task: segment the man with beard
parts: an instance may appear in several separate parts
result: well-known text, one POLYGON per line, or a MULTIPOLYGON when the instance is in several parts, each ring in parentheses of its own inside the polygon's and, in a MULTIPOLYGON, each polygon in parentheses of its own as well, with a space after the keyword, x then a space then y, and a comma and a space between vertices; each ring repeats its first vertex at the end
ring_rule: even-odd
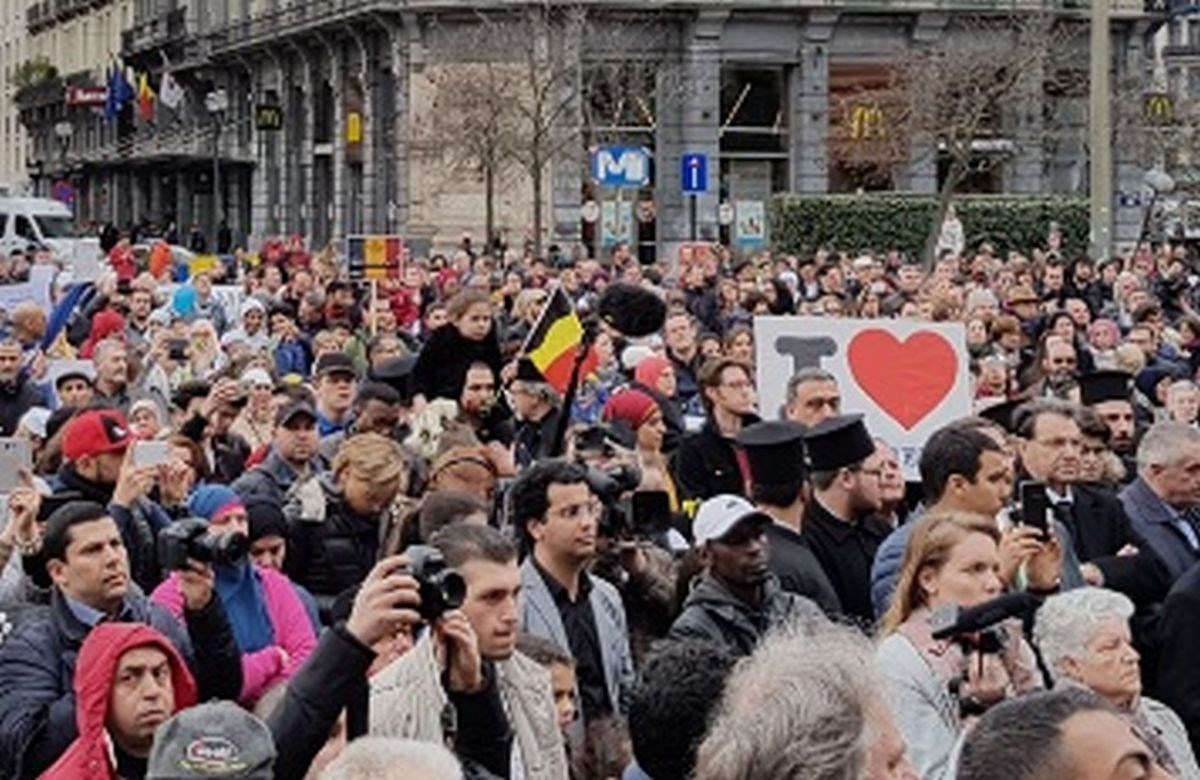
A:
MULTIPOLYGON (((497 684, 513 731, 506 738, 510 743, 511 765, 524 771, 513 775, 533 780, 566 780, 568 767, 561 733, 557 727, 555 703, 548 673, 538 664, 515 650, 519 631, 521 576, 515 547, 501 532, 486 526, 458 524, 444 528, 435 536, 434 545, 442 552, 447 565, 461 574, 467 589, 461 610, 474 636, 486 679, 497 684)), ((444 742, 442 711, 455 695, 444 692, 435 647, 447 641, 436 629, 428 633, 411 649, 371 679, 370 724, 373 735, 444 742)))
POLYGON ((739 495, 720 495, 702 503, 693 525, 694 542, 706 567, 687 598, 683 611, 672 626, 668 638, 673 640, 702 639, 718 642, 740 656, 749 655, 769 629, 797 619, 824 620, 821 611, 809 600, 783 590, 768 564, 767 530, 774 521, 739 495))
POLYGON ((282 506, 289 491, 297 480, 323 470, 318 455, 317 414, 311 403, 304 399, 292 401, 280 409, 276 416, 273 441, 264 460, 237 479, 232 486, 245 500, 260 495, 278 506, 282 506))
POLYGON ((478 362, 472 364, 466 372, 463 389, 459 401, 460 419, 469 426, 481 443, 485 444, 496 441, 507 447, 511 445, 513 438, 513 427, 511 419, 497 403, 496 386, 496 378, 492 368, 485 363, 478 362))
POLYGON ((1135 411, 1131 398, 1133 378, 1129 374, 1119 371, 1099 371, 1080 379, 1080 399, 1083 406, 1091 408, 1107 425, 1110 433, 1109 447, 1120 459, 1126 470, 1126 481, 1132 481, 1137 473, 1136 453, 1138 436, 1135 411))
POLYGON ((12 436, 16 430, 20 419, 24 413, 34 406, 47 406, 44 395, 40 388, 25 375, 21 344, 9 334, 4 334, 0 339, 0 436, 12 436))
POLYGON ((806 509, 802 534, 831 580, 845 615, 871 624, 875 618, 870 595, 870 572, 877 549, 891 529, 875 515, 881 508, 880 485, 882 470, 874 442, 860 415, 832 417, 809 430, 806 439, 814 498, 806 509))

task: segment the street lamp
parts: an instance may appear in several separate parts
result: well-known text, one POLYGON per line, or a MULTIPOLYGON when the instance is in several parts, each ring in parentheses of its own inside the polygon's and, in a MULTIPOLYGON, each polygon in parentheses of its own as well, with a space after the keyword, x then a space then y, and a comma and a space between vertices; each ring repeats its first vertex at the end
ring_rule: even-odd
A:
POLYGON ((220 175, 219 170, 220 148, 220 139, 225 112, 229 106, 229 99, 225 89, 221 88, 208 92, 205 98, 205 105, 214 122, 213 172, 212 189, 212 222, 210 235, 215 245, 219 228, 220 216, 220 175))
POLYGON ((1171 193, 1175 187, 1175 181, 1170 175, 1159 169, 1149 169, 1143 177, 1143 184, 1151 190, 1151 198, 1143 217, 1143 221, 1136 246, 1140 247, 1149 232, 1150 224, 1159 196, 1171 193))

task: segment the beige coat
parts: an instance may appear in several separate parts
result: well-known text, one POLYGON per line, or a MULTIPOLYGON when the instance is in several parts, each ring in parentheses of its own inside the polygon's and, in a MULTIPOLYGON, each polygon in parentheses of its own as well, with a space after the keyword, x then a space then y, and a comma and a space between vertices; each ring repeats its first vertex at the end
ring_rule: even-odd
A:
MULTIPOLYGON (((394 661, 371 679, 369 729, 371 735, 404 738, 444 743, 441 715, 449 701, 440 683, 441 672, 430 633, 425 635, 411 650, 394 661)), ((548 671, 519 652, 510 658, 496 663, 501 696, 513 730, 526 780, 567 780, 568 772, 565 748, 559 728, 548 671)))

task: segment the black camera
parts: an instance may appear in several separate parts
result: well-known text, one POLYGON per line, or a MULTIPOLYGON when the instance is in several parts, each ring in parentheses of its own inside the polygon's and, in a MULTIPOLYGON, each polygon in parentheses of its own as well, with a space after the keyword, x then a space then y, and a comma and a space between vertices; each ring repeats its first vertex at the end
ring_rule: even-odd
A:
POLYGON ((419 613, 425 621, 431 622, 442 616, 447 611, 459 608, 463 603, 466 593, 465 581, 458 572, 448 567, 442 554, 437 548, 426 545, 412 545, 405 552, 408 562, 408 572, 418 581, 420 600, 419 613))
POLYGON ((634 491, 641 482, 641 472, 636 466, 628 465, 622 465, 606 471, 593 468, 588 468, 586 480, 590 489, 606 507, 610 507, 617 502, 624 493, 634 491))
POLYGON ((159 565, 168 570, 183 570, 189 568, 188 559, 216 566, 233 566, 245 558, 249 549, 249 542, 246 535, 239 533, 218 535, 209 533, 207 521, 197 518, 185 518, 169 525, 160 532, 158 538, 159 565))

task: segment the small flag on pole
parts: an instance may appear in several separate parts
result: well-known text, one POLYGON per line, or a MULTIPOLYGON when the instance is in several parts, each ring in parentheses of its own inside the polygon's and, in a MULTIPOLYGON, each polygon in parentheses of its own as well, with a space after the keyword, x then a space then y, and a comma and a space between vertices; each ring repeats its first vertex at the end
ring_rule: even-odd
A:
MULTIPOLYGON (((569 383, 573 366, 582 344, 584 331, 582 323, 562 288, 556 288, 550 298, 525 343, 522 354, 526 355, 548 383, 561 393, 565 393, 569 383)), ((598 367, 598 359, 592 347, 580 368, 580 378, 586 377, 598 367)))

